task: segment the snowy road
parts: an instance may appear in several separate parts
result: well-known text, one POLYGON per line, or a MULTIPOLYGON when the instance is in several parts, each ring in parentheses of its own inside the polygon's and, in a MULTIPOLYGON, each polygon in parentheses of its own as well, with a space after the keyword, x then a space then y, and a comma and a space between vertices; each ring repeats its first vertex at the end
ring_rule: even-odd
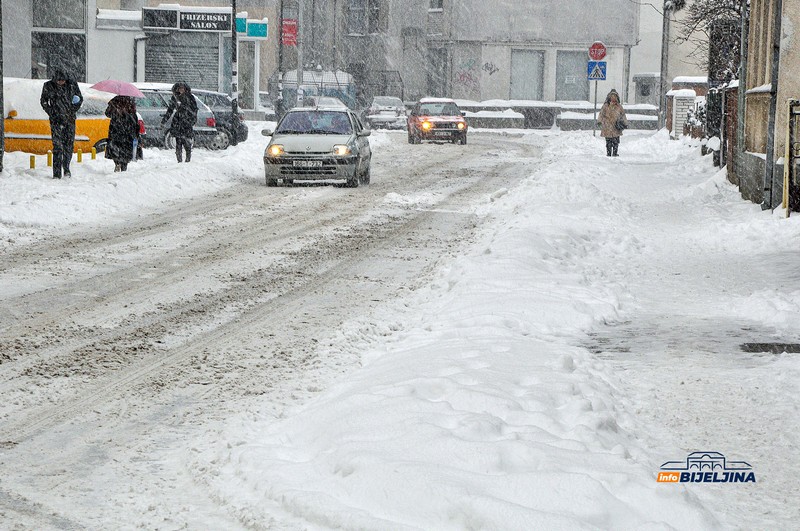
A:
POLYGON ((169 153, 153 150, 126 175, 114 174, 98 160, 68 181, 53 183, 31 169, 0 178, 0 515, 0 528, 27 529, 797 529, 800 484, 792 471, 800 459, 799 354, 779 352, 800 345, 800 275, 795 261, 800 237, 800 216, 786 220, 745 201, 694 147, 647 132, 626 132, 619 160, 603 156, 602 141, 586 133, 472 131, 469 145, 406 145, 403 133, 376 133, 372 184, 355 190, 331 186, 265 187, 259 159, 266 141, 251 128, 251 140, 222 154, 199 151, 192 166, 176 166, 169 153), (715 451, 752 464, 758 481, 750 484, 659 484, 655 479, 660 466, 696 451, 715 451))
MULTIPOLYGON (((537 156, 538 148, 492 136, 477 141, 471 151, 452 145, 422 145, 411 154, 398 134, 393 145, 375 155, 373 185, 355 190, 326 186, 267 189, 259 177, 211 196, 177 204, 139 220, 49 239, 5 253, 0 264, 0 281, 3 285, 0 346, 0 441, 9 452, 2 465, 0 507, 37 525, 54 513, 62 515, 49 521, 55 527, 103 526, 131 498, 128 490, 116 492, 112 485, 130 485, 160 493, 175 491, 170 513, 189 512, 183 500, 204 496, 154 472, 163 456, 153 449, 175 447, 193 431, 242 409, 242 401, 269 403, 275 411, 326 386, 326 382, 359 364, 355 351, 323 356, 319 343, 334 335, 344 320, 360 317, 376 306, 422 285, 434 270, 469 241, 479 220, 474 210, 495 192, 516 184, 521 169, 537 156), (94 496, 111 492, 110 503, 98 505, 94 496), (132 467, 128 456, 140 456, 141 462, 132 467), (490 167, 480 160, 492 156, 490 167), (403 167, 392 163, 403 157, 403 167)), ((211 502, 207 512, 182 515, 197 526, 219 513, 211 502)), ((133 510, 142 514, 141 524, 150 525, 146 509, 159 501, 144 496, 133 510)))

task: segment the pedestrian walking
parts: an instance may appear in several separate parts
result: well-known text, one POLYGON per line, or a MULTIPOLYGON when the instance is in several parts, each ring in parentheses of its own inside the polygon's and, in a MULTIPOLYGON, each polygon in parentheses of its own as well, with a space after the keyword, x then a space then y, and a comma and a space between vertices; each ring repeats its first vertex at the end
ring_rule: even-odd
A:
POLYGON ((115 164, 115 172, 127 171, 128 163, 136 158, 139 136, 139 126, 133 98, 126 96, 116 96, 110 100, 105 113, 110 119, 108 136, 109 140, 106 150, 106 158, 112 159, 115 164))
POLYGON ((193 128, 197 118, 198 106, 189 86, 184 81, 173 84, 172 95, 165 114, 162 119, 162 126, 172 117, 169 131, 175 140, 177 161, 182 163, 184 149, 186 154, 185 161, 190 163, 194 134, 193 128))
POLYGON ((622 133, 628 126, 627 118, 624 110, 620 102, 619 94, 613 88, 608 94, 598 116, 598 122, 601 128, 601 136, 606 139, 606 146, 607 156, 618 156, 618 150, 622 133))
POLYGON ((39 102, 49 118, 53 148, 53 178, 70 177, 70 164, 74 148, 76 121, 76 115, 83 102, 83 97, 77 82, 68 78, 64 71, 59 69, 55 71, 53 78, 44 84, 39 102))

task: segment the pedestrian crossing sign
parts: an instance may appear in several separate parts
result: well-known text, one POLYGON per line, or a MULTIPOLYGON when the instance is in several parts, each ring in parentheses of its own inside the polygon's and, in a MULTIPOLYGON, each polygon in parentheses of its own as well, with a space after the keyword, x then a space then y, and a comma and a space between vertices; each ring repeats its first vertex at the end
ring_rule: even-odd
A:
POLYGON ((605 81, 606 79, 607 61, 588 61, 588 80, 593 80, 598 81, 602 80, 605 81))

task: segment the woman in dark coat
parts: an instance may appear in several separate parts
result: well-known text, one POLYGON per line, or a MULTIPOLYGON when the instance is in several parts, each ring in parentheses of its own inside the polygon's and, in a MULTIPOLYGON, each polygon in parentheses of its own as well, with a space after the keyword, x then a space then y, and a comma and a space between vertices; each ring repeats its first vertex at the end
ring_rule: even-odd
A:
POLYGON ((605 101, 599 113, 598 118, 601 128, 601 136, 606 138, 606 144, 607 156, 618 156, 618 150, 621 136, 624 129, 628 127, 628 124, 625 112, 620 102, 619 95, 616 90, 612 89, 607 96, 605 101))
POLYGON ((174 137, 176 144, 176 155, 178 163, 183 161, 182 148, 186 150, 186 162, 190 162, 194 135, 193 128, 196 122, 198 109, 196 101, 189 86, 184 81, 173 84, 172 95, 165 114, 162 119, 162 126, 172 117, 169 132, 174 137))
POLYGON ((105 114, 110 118, 109 131, 109 142, 106 156, 115 161, 115 171, 126 171, 128 163, 134 158, 136 147, 134 140, 138 143, 139 131, 139 126, 134 103, 132 98, 124 96, 115 96, 108 104, 105 114))

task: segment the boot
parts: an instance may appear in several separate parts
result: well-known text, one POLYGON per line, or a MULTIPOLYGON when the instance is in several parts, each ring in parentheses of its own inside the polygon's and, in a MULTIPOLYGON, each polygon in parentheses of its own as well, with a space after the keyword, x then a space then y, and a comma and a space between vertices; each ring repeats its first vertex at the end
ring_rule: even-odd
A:
POLYGON ((119 163, 115 163, 115 167, 114 172, 120 172, 121 170, 121 165, 119 163))

